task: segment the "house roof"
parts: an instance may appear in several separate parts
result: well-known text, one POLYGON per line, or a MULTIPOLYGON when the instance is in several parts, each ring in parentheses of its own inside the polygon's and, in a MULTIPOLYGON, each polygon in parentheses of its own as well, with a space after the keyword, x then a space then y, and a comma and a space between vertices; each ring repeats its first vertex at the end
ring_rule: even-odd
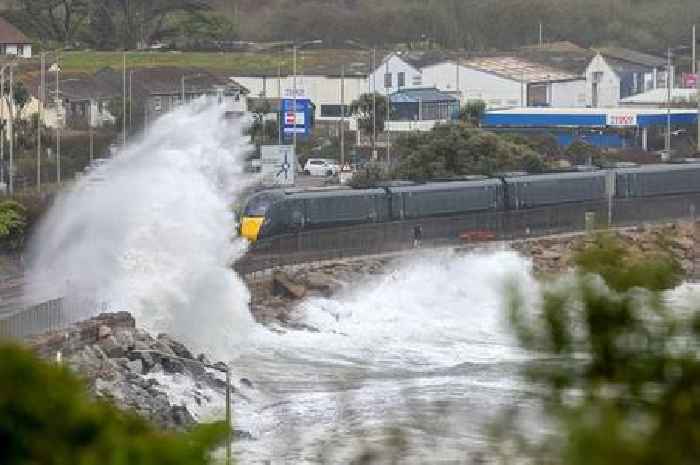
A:
MULTIPOLYGON (((212 73, 200 68, 164 67, 155 67, 151 68, 140 68, 127 70, 127 75, 135 95, 171 95, 180 94, 182 87, 182 78, 185 77, 185 92, 190 93, 196 93, 208 91, 215 87, 223 86, 236 87, 246 94, 248 90, 236 82, 227 77, 227 74, 212 73)), ((107 68, 97 72, 97 77, 118 86, 122 86, 122 72, 107 68)))
POLYGON ((557 42, 553 43, 546 43, 541 46, 533 46, 523 47, 514 51, 512 54, 518 58, 579 76, 583 76, 587 67, 596 54, 596 52, 587 48, 580 47, 570 42, 557 42))
POLYGON ((449 61, 455 61, 463 59, 466 55, 465 52, 452 50, 426 50, 422 51, 398 51, 393 53, 405 62, 417 69, 449 61))
POLYGON ((459 102, 456 97, 445 92, 442 92, 435 88, 418 88, 414 89, 405 89, 391 94, 390 99, 391 103, 416 103, 420 102, 424 103, 441 102, 459 102))
POLYGON ((605 47, 597 49, 598 52, 606 58, 611 58, 619 61, 651 68, 657 68, 666 66, 666 61, 662 58, 644 53, 628 49, 616 47, 605 47))
MULTIPOLYGON (((93 99, 110 99, 121 95, 121 87, 117 86, 110 82, 85 73, 60 75, 59 80, 59 86, 60 92, 63 98, 71 101, 83 101, 93 99)), ((37 98, 39 94, 40 78, 39 73, 32 73, 24 76, 23 81, 32 95, 37 98)), ((55 73, 47 72, 46 78, 47 94, 47 98, 53 98, 55 95, 55 73)))
POLYGON ((32 44, 28 37, 21 32, 21 31, 2 17, 0 17, 0 44, 32 44))
POLYGON ((561 69, 527 60, 514 56, 491 56, 489 57, 476 57, 468 59, 462 63, 463 66, 493 74, 511 80, 531 83, 574 80, 581 78, 580 74, 572 73, 561 69))

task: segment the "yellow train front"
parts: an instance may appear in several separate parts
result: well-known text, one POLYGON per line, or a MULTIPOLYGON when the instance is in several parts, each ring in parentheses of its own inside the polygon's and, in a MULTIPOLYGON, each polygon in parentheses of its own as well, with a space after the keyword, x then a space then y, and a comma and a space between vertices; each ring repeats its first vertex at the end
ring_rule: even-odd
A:
POLYGON ((278 191, 265 191, 253 195, 247 200, 240 219, 239 234, 252 242, 256 241, 263 237, 264 229, 271 224, 270 217, 273 204, 284 195, 278 191))

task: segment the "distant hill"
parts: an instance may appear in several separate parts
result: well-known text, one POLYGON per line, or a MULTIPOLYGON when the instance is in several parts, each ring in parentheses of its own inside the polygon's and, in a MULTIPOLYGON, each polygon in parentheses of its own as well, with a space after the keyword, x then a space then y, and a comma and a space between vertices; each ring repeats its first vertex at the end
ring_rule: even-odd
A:
MULTIPOLYGON (((134 48, 139 41, 178 40, 190 45, 233 40, 264 41, 291 40, 321 40, 329 47, 345 47, 349 41, 364 46, 403 43, 424 47, 429 46, 475 50, 508 49, 537 43, 539 39, 539 23, 543 24, 543 38, 546 42, 569 41, 585 46, 611 44, 644 51, 659 52, 667 47, 690 46, 691 24, 700 23, 700 2, 694 0, 347 0, 130 0, 127 20, 123 0, 88 0, 91 19, 79 22, 74 14, 76 29, 64 34, 46 26, 49 15, 25 12, 22 7, 31 4, 52 3, 47 0, 0 0, 0 8, 14 4, 13 16, 33 37, 101 49, 134 48), (170 11, 163 18, 157 13, 164 6, 170 11)), ((53 12, 60 18, 62 10, 58 9, 53 12)))

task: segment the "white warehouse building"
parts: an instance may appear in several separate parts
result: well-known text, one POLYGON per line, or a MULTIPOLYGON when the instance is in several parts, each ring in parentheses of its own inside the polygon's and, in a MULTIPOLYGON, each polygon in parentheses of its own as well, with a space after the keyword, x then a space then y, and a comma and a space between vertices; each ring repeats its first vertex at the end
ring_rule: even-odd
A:
POLYGON ((396 52, 387 56, 370 77, 370 85, 376 85, 377 91, 384 94, 394 92, 400 89, 422 87, 433 88, 452 93, 462 102, 475 99, 483 100, 489 108, 502 108, 532 106, 578 107, 586 106, 586 83, 583 73, 579 74, 513 56, 480 57, 464 59, 453 52, 396 52))

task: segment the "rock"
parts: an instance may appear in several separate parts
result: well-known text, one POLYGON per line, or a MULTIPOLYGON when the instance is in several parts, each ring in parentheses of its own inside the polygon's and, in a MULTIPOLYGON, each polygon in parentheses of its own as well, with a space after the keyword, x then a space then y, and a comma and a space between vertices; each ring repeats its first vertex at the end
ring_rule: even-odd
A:
POLYGON ((219 361, 212 365, 212 368, 218 371, 225 373, 228 369, 227 365, 223 362, 219 361))
POLYGON ((167 346, 171 349, 173 353, 179 357, 187 359, 194 359, 194 357, 184 344, 174 340, 166 334, 158 334, 157 341, 167 346))
POLYGON ((202 353, 197 356, 197 360, 204 365, 207 366, 211 365, 211 361, 209 359, 205 354, 202 353))
POLYGON ((112 331, 110 327, 103 325, 99 327, 98 332, 98 339, 103 339, 107 337, 112 335, 112 331))
POLYGON ((171 406, 171 416, 176 427, 177 426, 189 426, 195 423, 197 423, 185 406, 171 406))
POLYGON ((125 356, 128 351, 118 343, 115 337, 110 335, 99 343, 100 346, 106 355, 110 358, 121 358, 125 356))
POLYGON ((185 373, 185 367, 184 363, 180 360, 174 358, 168 357, 163 357, 160 364, 165 372, 170 374, 181 373, 185 373))
POLYGON ((303 285, 293 282, 288 275, 283 272, 277 271, 273 273, 272 284, 272 291, 273 295, 281 295, 298 300, 303 298, 306 294, 307 290, 303 285))
POLYGON ((127 367, 130 371, 134 373, 141 374, 143 373, 143 362, 139 359, 138 359, 131 361, 127 362, 127 367))

